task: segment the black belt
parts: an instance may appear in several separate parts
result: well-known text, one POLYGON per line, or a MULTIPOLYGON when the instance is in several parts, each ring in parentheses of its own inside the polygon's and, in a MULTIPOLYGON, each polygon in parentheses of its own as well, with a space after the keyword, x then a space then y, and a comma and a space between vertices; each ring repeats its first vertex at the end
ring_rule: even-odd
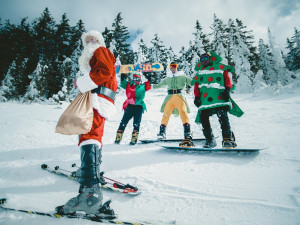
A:
POLYGON ((109 98, 114 101, 115 99, 116 93, 112 90, 106 87, 102 86, 98 86, 98 87, 90 91, 93 93, 95 93, 103 95, 109 98))
POLYGON ((169 91, 168 89, 168 94, 177 94, 181 93, 182 89, 170 89, 169 91))

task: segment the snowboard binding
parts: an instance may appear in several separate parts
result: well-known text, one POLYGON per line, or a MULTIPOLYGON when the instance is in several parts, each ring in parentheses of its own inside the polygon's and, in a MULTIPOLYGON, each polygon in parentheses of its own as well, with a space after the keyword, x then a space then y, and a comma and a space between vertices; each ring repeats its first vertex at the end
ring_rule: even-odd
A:
POLYGON ((193 142, 192 139, 188 138, 184 138, 186 139, 183 139, 179 145, 179 147, 190 147, 188 148, 192 147, 196 147, 195 146, 193 142))

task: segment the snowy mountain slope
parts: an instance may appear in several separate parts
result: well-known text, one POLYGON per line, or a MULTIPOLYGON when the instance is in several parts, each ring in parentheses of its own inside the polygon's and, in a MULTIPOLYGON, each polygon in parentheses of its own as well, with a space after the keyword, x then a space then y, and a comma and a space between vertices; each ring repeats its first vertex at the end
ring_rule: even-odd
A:
MULTIPOLYGON (((118 95, 117 102, 118 112, 114 120, 106 122, 104 139, 102 170, 106 171, 106 176, 137 185, 143 193, 135 198, 104 191, 104 198, 113 200, 112 205, 121 220, 161 220, 165 221, 176 220, 177 224, 186 225, 208 224, 253 225, 269 224, 276 225, 293 225, 300 224, 300 145, 299 141, 300 123, 300 91, 286 95, 253 97, 249 94, 232 96, 246 113, 241 119, 230 115, 230 121, 240 147, 268 146, 269 148, 258 153, 210 153, 167 151, 153 144, 128 146, 132 130, 132 122, 127 126, 121 146, 113 144, 115 134, 122 116, 121 106, 125 96, 118 95)), ((51 166, 59 165, 70 170, 73 162, 80 164, 76 136, 63 136, 54 132, 57 120, 68 104, 58 105, 34 104, 0 103, 0 196, 9 198, 7 206, 34 210, 53 211, 56 206, 64 203, 78 192, 78 183, 54 175, 40 169, 41 164, 46 163, 51 166)), ((146 96, 147 111, 144 115, 140 132, 140 138, 154 138, 158 130, 162 114, 158 111, 166 93, 150 91, 146 96)), ((46 218, 18 213, 0 213, 0 225, 39 224, 56 225, 95 224, 95 222, 80 220, 46 218)), ((167 130, 167 137, 183 137, 183 128, 179 118, 172 117, 167 130)), ((216 117, 212 117, 211 122, 220 147, 221 141, 221 133, 216 117)), ((201 126, 191 122, 194 137, 202 137, 201 126)), ((187 96, 191 109, 190 120, 194 120, 196 113, 191 94, 187 96)))

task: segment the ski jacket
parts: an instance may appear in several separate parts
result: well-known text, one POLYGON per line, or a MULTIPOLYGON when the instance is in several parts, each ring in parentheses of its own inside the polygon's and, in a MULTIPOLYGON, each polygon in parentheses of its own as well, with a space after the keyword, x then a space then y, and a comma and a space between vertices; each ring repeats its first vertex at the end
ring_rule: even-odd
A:
MULTIPOLYGON (((156 89, 161 88, 165 86, 167 86, 168 91, 177 90, 182 90, 186 85, 187 84, 191 86, 192 79, 184 75, 182 71, 180 71, 174 74, 170 73, 167 74, 168 77, 163 80, 158 84, 153 84, 153 89, 156 89)), ((168 94, 165 98, 163 103, 161 107, 161 112, 164 112, 164 109, 166 104, 174 94, 168 94)), ((177 94, 182 98, 182 99, 185 103, 187 108, 187 112, 190 113, 190 109, 188 105, 185 97, 180 93, 177 94)), ((173 114, 178 117, 179 113, 178 109, 175 108, 172 113, 173 114)))
MULTIPOLYGON (((89 61, 90 71, 87 71, 83 76, 78 78, 76 83, 79 89, 82 93, 92 90, 100 86, 105 87, 111 89, 115 94, 118 86, 116 78, 116 73, 114 65, 115 63, 115 58, 108 48, 100 47, 95 50, 93 55, 89 61)), ((96 109, 99 114, 103 117, 107 119, 112 117, 116 111, 116 108, 114 104, 114 100, 113 100, 106 96, 101 94, 93 93, 92 96, 92 105, 94 109, 96 109)))
POLYGON ((143 108, 143 114, 146 109, 147 111, 146 105, 144 101, 145 96, 145 92, 151 89, 151 85, 149 81, 139 85, 137 85, 132 82, 128 82, 127 80, 123 80, 119 86, 125 89, 126 89, 126 94, 127 98, 123 104, 123 109, 126 109, 129 104, 134 105, 141 105, 143 108))
MULTIPOLYGON (((222 59, 219 55, 211 51, 210 63, 209 66, 205 67, 200 62, 194 67, 197 72, 192 81, 192 85, 194 85, 194 93, 195 97, 199 97, 201 104, 198 110, 198 114, 196 118, 196 122, 200 122, 199 114, 201 110, 209 109, 213 109, 221 107, 229 107, 229 113, 239 117, 243 115, 243 112, 234 101, 230 97, 228 101, 225 101, 220 95, 227 87, 230 91, 233 87, 232 82, 228 72, 234 72, 234 68, 230 66, 221 63, 222 59)), ((214 111, 211 112, 215 113, 214 111)))

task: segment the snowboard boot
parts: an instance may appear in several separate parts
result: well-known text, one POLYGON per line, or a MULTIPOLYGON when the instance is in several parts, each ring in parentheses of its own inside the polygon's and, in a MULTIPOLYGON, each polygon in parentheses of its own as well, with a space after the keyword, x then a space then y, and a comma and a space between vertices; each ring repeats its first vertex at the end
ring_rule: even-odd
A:
POLYGON ((162 139, 166 139, 166 127, 163 123, 162 125, 161 123, 160 128, 158 135, 157 134, 157 139, 162 140, 162 139))
POLYGON ((130 145, 135 145, 137 142, 139 131, 138 133, 135 129, 132 133, 132 137, 131 140, 130 145))
POLYGON ((206 141, 204 145, 203 144, 203 148, 213 148, 217 146, 217 144, 211 129, 207 130, 204 130, 203 128, 203 133, 206 139, 206 141))
POLYGON ((116 136, 115 140, 115 144, 119 144, 121 142, 123 135, 124 131, 122 130, 118 130, 116 136))
POLYGON ((237 147, 237 145, 235 141, 235 137, 232 131, 231 133, 231 130, 224 130, 226 131, 222 131, 223 140, 222 143, 222 147, 225 148, 229 149, 237 147))
POLYGON ((190 126, 190 124, 186 123, 183 125, 184 129, 184 138, 179 145, 181 147, 194 147, 194 143, 192 141, 192 136, 190 126))

